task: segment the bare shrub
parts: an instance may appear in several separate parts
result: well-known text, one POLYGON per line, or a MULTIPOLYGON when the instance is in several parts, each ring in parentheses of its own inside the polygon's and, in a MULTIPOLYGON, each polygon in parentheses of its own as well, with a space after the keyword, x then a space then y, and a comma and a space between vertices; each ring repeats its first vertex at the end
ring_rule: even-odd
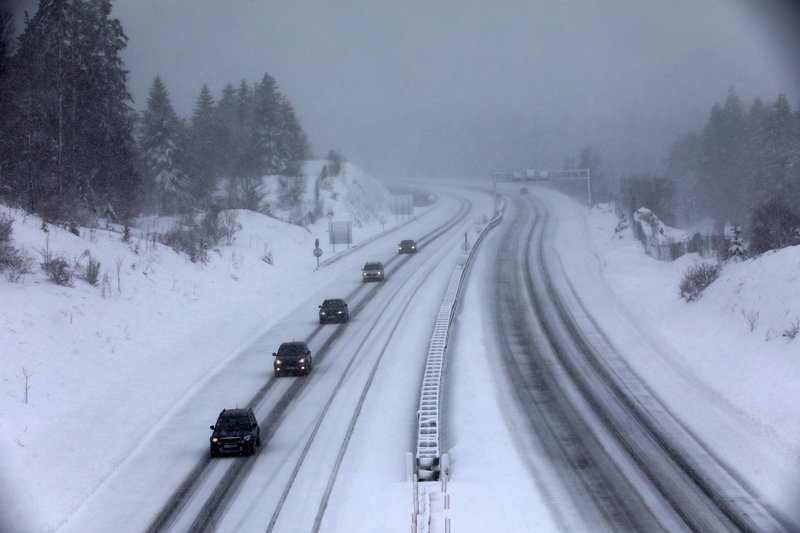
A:
POLYGON ((121 257, 117 257, 115 261, 116 270, 117 290, 118 293, 121 293, 121 275, 122 259, 121 257))
POLYGON ((272 252, 269 246, 265 244, 264 252, 261 258, 264 262, 270 265, 274 264, 273 263, 273 257, 272 252))
POLYGON ((685 273, 679 287, 679 295, 688 302, 697 300, 701 295, 703 290, 719 277, 722 268, 717 264, 708 264, 702 263, 702 264, 690 266, 685 273))
POLYGON ((231 245, 235 238, 235 234, 243 228, 238 222, 238 216, 236 212, 232 211, 227 211, 221 215, 221 221, 219 222, 220 228, 220 235, 225 241, 225 245, 231 245))
POLYGON ((34 373, 33 371, 29 371, 24 365, 22 371, 23 372, 24 384, 24 403, 28 405, 29 397, 29 392, 31 388, 30 381, 34 373))
POLYGON ((5 271, 6 279, 10 282, 15 283, 23 281, 25 276, 34 272, 36 261, 26 251, 22 250, 13 249, 13 255, 9 256, 8 261, 5 266, 5 271))
POLYGON ((760 316, 760 312, 748 312, 742 311, 741 313, 745 320, 748 326, 749 331, 753 332, 758 326, 760 316))
POLYGON ((13 218, 3 213, 0 216, 0 271, 5 271, 6 279, 10 282, 16 283, 22 280, 26 274, 31 274, 34 270, 35 262, 25 250, 18 249, 11 244, 11 239, 13 232, 13 218))
POLYGON ((90 252, 87 249, 81 256, 81 258, 75 262, 74 271, 77 277, 94 286, 99 285, 101 265, 100 261, 92 257, 90 252), (85 258, 86 258, 86 262, 84 263, 79 260, 85 258))
POLYGON ((207 263, 209 259, 208 250, 220 243, 223 239, 229 244, 233 242, 235 234, 242 228, 237 219, 236 213, 228 212, 221 215, 219 208, 214 207, 198 222, 192 217, 185 217, 170 230, 159 236, 159 241, 179 251, 187 254, 192 262, 207 263))
POLYGON ((784 331, 782 336, 789 339, 789 340, 793 340, 800 332, 800 320, 792 322, 791 326, 784 331))
POLYGON ((101 287, 101 295, 104 299, 112 295, 110 275, 107 271, 103 275, 101 287))
POLYGON ((54 283, 61 286, 73 287, 73 274, 70 263, 64 256, 55 256, 49 249, 49 244, 45 249, 40 251, 42 258, 41 268, 48 278, 54 283))

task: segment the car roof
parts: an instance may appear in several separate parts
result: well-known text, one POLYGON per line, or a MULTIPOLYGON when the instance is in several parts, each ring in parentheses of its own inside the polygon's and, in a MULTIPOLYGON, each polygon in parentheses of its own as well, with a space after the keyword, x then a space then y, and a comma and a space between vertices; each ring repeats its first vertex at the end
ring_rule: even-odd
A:
POLYGON ((286 348, 295 347, 306 347, 306 343, 301 341, 293 341, 289 342, 285 342, 280 345, 280 347, 288 347, 286 348))
POLYGON ((382 263, 380 262, 367 262, 364 267, 364 268, 368 269, 373 268, 382 268, 382 263))
POLYGON ((233 409, 223 409, 221 413, 220 412, 220 417, 224 416, 228 417, 247 416, 250 414, 251 410, 250 408, 235 408, 233 409))
POLYGON ((412 239, 404 239, 406 240, 402 240, 401 243, 412 243, 416 242, 412 239))

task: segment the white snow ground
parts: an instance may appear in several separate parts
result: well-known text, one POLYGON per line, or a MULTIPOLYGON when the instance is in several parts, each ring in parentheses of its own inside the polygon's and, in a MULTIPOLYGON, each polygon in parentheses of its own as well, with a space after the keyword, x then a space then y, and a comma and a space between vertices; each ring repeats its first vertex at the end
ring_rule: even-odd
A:
MULTIPOLYGON (((132 451, 168 407, 176 403, 265 326, 294 309, 311 276, 317 288, 342 275, 335 265, 314 273, 313 241, 319 237, 327 256, 332 255, 321 229, 310 232, 255 213, 239 212, 242 229, 232 246, 221 247, 208 266, 194 265, 168 248, 125 245, 116 232, 83 230, 80 238, 52 226, 45 235, 37 218, 4 208, 15 217, 14 243, 34 254, 45 246, 72 259, 90 248, 110 277, 105 292, 76 279, 74 288, 55 287, 40 272, 15 285, 0 277, 0 501, 4 519, 18 531, 52 531, 62 525, 132 451), (25 404, 23 367, 30 375, 29 403, 25 404), (274 265, 268 266, 261 259, 267 246, 273 251, 274 265)), ((728 267, 697 303, 686 304, 677 297, 677 284, 692 256, 667 264, 646 257, 631 236, 615 237, 613 212, 599 208, 591 211, 551 191, 531 191, 542 195, 559 215, 558 251, 586 303, 597 315, 629 363, 682 420, 774 507, 790 516, 800 487, 798 389, 800 339, 788 340, 780 335, 800 316, 800 248, 795 247, 728 267), (754 331, 750 331, 743 314, 760 316, 754 331)), ((459 466, 479 460, 478 450, 491 448, 497 457, 513 457, 515 440, 504 438, 511 430, 491 386, 477 361, 473 372, 457 371, 472 385, 462 401, 464 412, 481 423, 459 435, 477 445, 454 446, 451 514, 455 523, 474 526, 490 523, 495 530, 550 530, 553 526, 544 504, 532 503, 534 484, 527 474, 515 476, 514 464, 498 462, 488 466, 509 469, 502 483, 488 483, 477 475, 459 477, 459 466), (528 507, 520 515, 496 513, 502 500, 528 507)), ((365 530, 387 509, 396 512, 397 502, 380 507, 380 498, 371 497, 369 509, 350 497, 340 500, 354 509, 339 509, 333 516, 357 516, 365 530)), ((469 327, 462 313, 458 325, 464 333, 455 344, 481 357, 480 327, 469 327)), ((373 217, 353 236, 360 240, 383 230, 382 224, 373 217)), ((395 482, 389 493, 407 498, 410 514, 411 495, 395 482)), ((367 409, 380 417, 403 418, 380 409, 367 409)), ((396 531, 407 531, 409 523, 401 523, 396 531)), ((389 468, 401 469, 401 457, 389 468)))

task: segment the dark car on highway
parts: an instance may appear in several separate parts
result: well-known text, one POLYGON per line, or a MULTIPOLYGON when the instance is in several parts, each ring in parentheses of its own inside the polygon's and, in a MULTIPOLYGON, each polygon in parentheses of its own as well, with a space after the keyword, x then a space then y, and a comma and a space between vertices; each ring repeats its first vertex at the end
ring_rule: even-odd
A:
POLYGON ((384 274, 384 270, 383 266, 381 262, 367 262, 362 269, 362 282, 375 281, 382 281, 385 279, 384 274))
POLYGON ((310 350, 305 342, 300 342, 294 341, 282 343, 276 353, 273 353, 274 358, 274 371, 276 378, 288 373, 298 375, 306 375, 310 373, 312 369, 312 359, 310 350))
POLYGON ((223 409, 218 418, 216 424, 210 427, 213 431, 210 441, 210 456, 215 457, 225 454, 253 455, 261 444, 260 428, 251 407, 241 409, 223 409))
POLYGON ((398 246, 398 254, 411 253, 416 253, 417 250, 415 241, 410 239, 402 240, 398 246))
POLYGON ((326 299, 319 307, 319 321, 321 325, 330 322, 338 322, 343 323, 349 321, 349 313, 347 303, 342 299, 326 299))

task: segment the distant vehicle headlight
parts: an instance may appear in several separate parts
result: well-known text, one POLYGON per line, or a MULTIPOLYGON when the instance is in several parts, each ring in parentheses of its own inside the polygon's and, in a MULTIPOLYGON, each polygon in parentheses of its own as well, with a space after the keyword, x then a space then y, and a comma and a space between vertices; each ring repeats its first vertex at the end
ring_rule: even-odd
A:
POLYGON ((243 437, 243 440, 246 441, 250 441, 252 437, 251 435, 247 435, 243 437))
POLYGON ((305 361, 304 357, 303 359, 302 357, 299 361, 299 363, 304 363, 305 361))
POLYGON ((217 443, 219 439, 216 437, 212 437, 211 440, 212 443, 217 443))
POLYGON ((322 316, 326 315, 326 311, 320 311, 320 315, 324 315, 322 316))
POLYGON ((337 314, 343 314, 343 311, 337 311, 337 314))
POLYGON ((280 359, 276 359, 275 362, 278 365, 282 364, 281 360, 280 359))

